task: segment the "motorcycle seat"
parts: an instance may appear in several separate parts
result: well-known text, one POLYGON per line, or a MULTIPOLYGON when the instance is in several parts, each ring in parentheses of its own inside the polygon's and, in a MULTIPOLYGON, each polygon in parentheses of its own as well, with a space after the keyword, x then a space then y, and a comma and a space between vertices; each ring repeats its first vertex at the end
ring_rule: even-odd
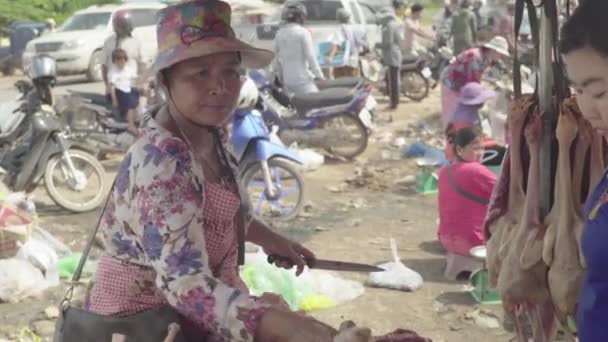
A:
POLYGON ((105 107, 111 106, 111 104, 108 100, 106 96, 107 95, 102 94, 86 92, 80 92, 72 91, 71 93, 76 96, 81 98, 88 102, 90 102, 93 104, 105 107))
POLYGON ((362 78, 354 77, 346 77, 342 78, 339 78, 331 80, 324 80, 316 82, 319 89, 342 88, 353 88, 359 85, 363 80, 362 78))
POLYGON ((298 112, 303 113, 309 112, 310 110, 337 105, 347 104, 353 100, 354 94, 352 89, 342 88, 332 88, 330 89, 326 89, 318 92, 294 95, 291 100, 291 104, 296 108, 298 112))

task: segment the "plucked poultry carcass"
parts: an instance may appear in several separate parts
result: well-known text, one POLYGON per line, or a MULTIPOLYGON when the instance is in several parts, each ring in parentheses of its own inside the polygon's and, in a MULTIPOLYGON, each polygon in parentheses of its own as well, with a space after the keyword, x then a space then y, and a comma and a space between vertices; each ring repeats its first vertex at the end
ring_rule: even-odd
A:
POLYGON ((548 285, 556 316, 564 329, 565 335, 568 341, 575 341, 574 337, 568 328, 568 317, 575 317, 577 302, 584 275, 584 270, 579 260, 580 242, 580 237, 582 233, 583 221, 576 207, 580 207, 581 188, 579 179, 574 179, 574 188, 572 180, 574 174, 582 174, 584 169, 584 159, 590 142, 590 132, 586 131, 587 127, 581 127, 581 132, 576 149, 575 159, 583 162, 574 165, 576 172, 571 173, 571 146, 576 137, 579 130, 579 122, 572 111, 567 106, 563 106, 561 115, 559 117, 556 134, 559 149, 554 192, 555 196, 555 202, 551 211, 546 220, 548 227, 545 235, 543 253, 543 259, 549 267, 548 276, 548 285))
POLYGON ((530 155, 530 162, 528 173, 527 191, 525 197, 523 215, 520 223, 513 232, 506 256, 501 265, 498 280, 498 289, 501 296, 504 309, 508 312, 515 314, 517 335, 520 341, 528 341, 522 330, 521 319, 524 313, 531 316, 534 337, 534 341, 551 341, 554 332, 551 327, 553 320, 553 315, 547 283, 547 274, 548 268, 542 259, 542 251, 545 228, 541 222, 540 211, 540 145, 542 129, 540 115, 534 115, 525 129, 525 137, 528 144, 530 155))
POLYGON ((589 194, 599 182, 604 172, 605 165, 604 153, 603 149, 604 143, 604 139, 602 135, 595 131, 593 131, 593 135, 591 147, 590 164, 590 183, 589 194))
POLYGON ((524 96, 513 102, 508 116, 509 127, 512 137, 509 152, 509 174, 507 210, 504 215, 497 219, 493 224, 489 225, 490 238, 487 240, 486 247, 487 253, 486 262, 489 274, 489 284, 492 288, 497 286, 498 278, 502 262, 508 250, 508 243, 512 235, 513 228, 519 225, 523 212, 523 205, 525 196, 523 186, 523 169, 521 152, 523 138, 522 140, 523 129, 526 117, 535 105, 535 99, 531 96, 524 96))

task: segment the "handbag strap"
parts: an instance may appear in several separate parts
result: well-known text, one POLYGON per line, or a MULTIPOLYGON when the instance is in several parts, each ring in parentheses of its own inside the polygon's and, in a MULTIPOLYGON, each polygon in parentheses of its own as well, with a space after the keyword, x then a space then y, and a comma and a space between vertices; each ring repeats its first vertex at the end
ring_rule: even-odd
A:
POLYGON ((451 166, 449 165, 445 168, 447 168, 447 174, 451 184, 456 191, 461 195, 466 198, 477 203, 484 205, 488 205, 489 203, 489 199, 485 199, 474 195, 470 193, 465 191, 465 190, 458 186, 455 180, 452 175, 451 170, 451 166))
POLYGON ((104 215, 107 209, 108 204, 110 200, 112 192, 116 183, 116 178, 112 185, 110 192, 107 197, 105 202, 104 207, 99 216, 97 223, 91 232, 84 249, 78 265, 73 274, 72 279, 72 288, 80 279, 84 266, 92 248, 95 238, 104 215))

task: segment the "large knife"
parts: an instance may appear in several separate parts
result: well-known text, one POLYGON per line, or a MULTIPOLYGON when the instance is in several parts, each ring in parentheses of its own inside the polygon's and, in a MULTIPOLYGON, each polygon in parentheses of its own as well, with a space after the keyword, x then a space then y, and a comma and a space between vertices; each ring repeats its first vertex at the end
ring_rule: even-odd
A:
MULTIPOLYGON (((307 266, 313 269, 318 269, 338 271, 347 272, 361 272, 365 273, 374 272, 382 272, 386 270, 376 266, 366 264, 347 262, 330 260, 316 259, 306 259, 307 266)), ((294 264, 290 259, 285 257, 274 255, 268 255, 267 261, 271 264, 278 262, 290 264, 294 264)))

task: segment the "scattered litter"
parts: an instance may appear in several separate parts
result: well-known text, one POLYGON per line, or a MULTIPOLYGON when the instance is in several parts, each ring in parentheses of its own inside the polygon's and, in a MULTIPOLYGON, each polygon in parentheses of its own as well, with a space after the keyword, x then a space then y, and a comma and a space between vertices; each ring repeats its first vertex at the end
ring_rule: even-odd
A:
POLYGON ((394 261, 379 265, 379 267, 383 268, 387 271, 381 272, 374 272, 369 274, 368 283, 372 286, 388 288, 406 291, 414 291, 421 287, 423 283, 423 279, 421 275, 413 270, 408 268, 401 262, 397 252, 397 247, 396 242, 392 237, 390 240, 390 245, 394 261))
POLYGON ((395 181, 395 184, 398 185, 404 186, 408 186, 416 184, 416 176, 412 175, 408 175, 404 177, 395 181))
POLYGON ((318 153, 311 149, 301 149, 295 151, 298 156, 302 159, 303 163, 302 168, 306 171, 312 171, 317 169, 325 163, 325 159, 324 155, 318 153))
POLYGON ((401 148, 405 146, 406 144, 406 139, 402 137, 398 137, 393 141, 392 146, 396 147, 397 148, 401 148))
POLYGON ((45 279, 41 271, 29 262, 24 260, 13 258, 0 260, 0 301, 12 303, 17 303, 26 298, 38 296, 47 288, 45 279))
POLYGON ((48 306, 44 311, 45 316, 49 319, 55 319, 59 317, 59 310, 57 306, 48 306))
POLYGON ((410 145, 405 148, 404 152, 404 156, 408 158, 423 158, 423 159, 433 163, 434 165, 441 166, 447 165, 448 162, 443 151, 439 149, 431 147, 425 144, 417 142, 410 145))
POLYGON ((465 313, 465 319, 473 321, 476 325, 483 328, 494 329, 500 328, 501 324, 499 318, 490 312, 483 310, 477 309, 470 312, 465 313))

